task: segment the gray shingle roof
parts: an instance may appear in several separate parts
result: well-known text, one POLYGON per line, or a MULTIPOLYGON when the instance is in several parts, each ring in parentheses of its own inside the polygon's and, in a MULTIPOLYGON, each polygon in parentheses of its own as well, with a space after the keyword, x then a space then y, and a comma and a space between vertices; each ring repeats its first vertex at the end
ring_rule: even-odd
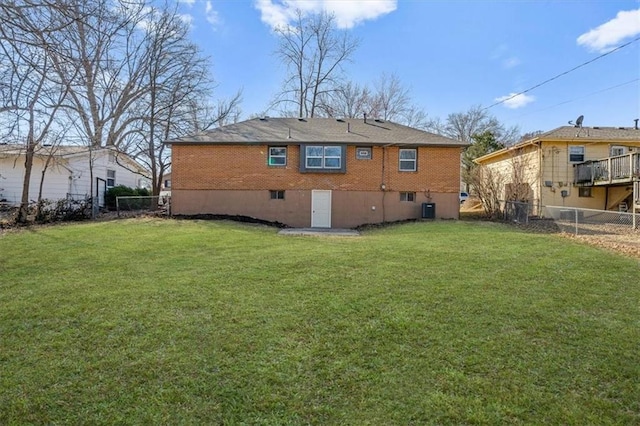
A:
POLYGON ((583 127, 579 128, 572 126, 563 126, 517 143, 513 145, 477 158, 473 161, 480 163, 486 160, 497 157, 507 152, 542 141, 554 142, 555 141, 568 141, 576 143, 585 142, 591 142, 595 143, 600 142, 640 143, 640 130, 632 127, 622 127, 618 128, 612 127, 583 127))
MULTIPOLYGON (((62 157, 77 154, 89 152, 88 146, 72 145, 58 145, 54 146, 48 145, 37 145, 35 152, 36 155, 47 155, 51 154, 62 157)), ((0 153, 7 155, 23 155, 27 147, 25 145, 17 144, 0 144, 0 153)))
POLYGON ((640 141, 640 130, 630 127, 587 127, 577 128, 573 126, 563 126, 537 136, 532 139, 543 140, 574 140, 578 139, 600 141, 613 141, 617 140, 624 141, 640 141))
MULTIPOLYGON (((50 155, 53 157, 67 158, 82 155, 87 155, 90 151, 96 152, 112 150, 114 148, 99 147, 101 148, 91 148, 87 146, 77 145, 38 145, 35 150, 35 157, 46 157, 50 155)), ((26 146, 19 144, 10 144, 0 143, 0 157, 7 157, 24 155, 26 150, 26 146)), ((136 167, 140 172, 149 173, 146 169, 132 157, 122 152, 117 153, 119 159, 129 162, 131 166, 136 167)))
POLYGON ((264 144, 333 143, 383 145, 420 145, 465 147, 466 143, 439 135, 386 121, 367 119, 366 123, 361 119, 305 118, 307 119, 289 118, 256 118, 172 140, 165 142, 169 144, 264 144))

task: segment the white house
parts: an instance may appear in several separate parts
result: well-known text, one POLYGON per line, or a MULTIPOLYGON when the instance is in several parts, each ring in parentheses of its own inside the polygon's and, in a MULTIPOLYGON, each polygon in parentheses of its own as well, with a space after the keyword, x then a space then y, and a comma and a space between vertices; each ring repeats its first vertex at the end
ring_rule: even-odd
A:
MULTIPOLYGON (((113 186, 122 185, 134 188, 149 187, 148 172, 131 157, 112 148, 92 148, 85 146, 45 146, 36 147, 30 181, 29 200, 37 200, 41 181, 44 175, 42 198, 50 200, 68 199, 82 199, 97 195, 101 206, 104 202, 104 192, 113 186)), ((15 205, 20 205, 25 169, 25 145, 0 144, 0 202, 15 205)))

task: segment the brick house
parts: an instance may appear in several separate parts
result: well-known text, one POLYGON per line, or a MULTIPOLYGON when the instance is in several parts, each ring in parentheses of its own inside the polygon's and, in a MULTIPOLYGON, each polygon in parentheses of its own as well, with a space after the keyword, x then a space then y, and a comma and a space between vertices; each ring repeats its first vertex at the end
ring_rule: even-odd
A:
POLYGON ((459 218, 460 154, 465 144, 459 141, 389 122, 379 120, 312 118, 257 118, 166 142, 172 147, 172 208, 175 215, 212 214, 245 216, 282 223, 294 227, 350 228, 360 225, 395 221, 422 217, 424 210, 438 218, 459 218))

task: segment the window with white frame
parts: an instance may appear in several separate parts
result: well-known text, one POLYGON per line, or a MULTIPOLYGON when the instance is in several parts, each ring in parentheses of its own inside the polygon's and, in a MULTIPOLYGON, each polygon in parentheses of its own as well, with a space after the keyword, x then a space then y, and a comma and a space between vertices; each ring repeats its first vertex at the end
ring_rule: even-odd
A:
POLYGON ((611 146, 610 151, 610 156, 621 156, 626 154, 626 148, 623 146, 611 146))
POLYGON ((585 154, 585 146, 572 145, 570 146, 569 147, 569 162, 573 163, 584 162, 585 154))
POLYGON ((300 172, 345 172, 346 170, 344 159, 346 148, 340 145, 301 145, 301 163, 300 172))
POLYGON ((416 194, 415 192, 400 192, 400 201, 405 202, 415 202, 415 198, 416 194))
POLYGON ((286 166, 287 162, 287 147, 269 147, 269 151, 268 166, 286 166))
POLYGON ((275 200, 283 200, 285 197, 285 191, 283 190, 270 190, 270 199, 275 200))
POLYGON ((413 148, 414 149, 399 149, 399 171, 417 171, 417 149, 413 148))
POLYGON ((116 161, 116 153, 112 151, 109 151, 108 158, 108 162, 111 163, 115 163, 116 161))
POLYGON ((106 184, 107 188, 113 188, 116 184, 116 172, 117 171, 108 169, 107 171, 107 175, 106 184))

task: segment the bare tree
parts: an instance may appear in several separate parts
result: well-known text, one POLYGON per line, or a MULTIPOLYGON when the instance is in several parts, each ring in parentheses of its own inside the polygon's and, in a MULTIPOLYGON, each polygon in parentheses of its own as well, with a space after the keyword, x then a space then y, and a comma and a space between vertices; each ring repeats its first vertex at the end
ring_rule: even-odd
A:
POLYGON ((371 94, 369 88, 351 81, 347 81, 339 86, 336 90, 322 97, 319 105, 320 115, 328 117, 351 118, 357 118, 362 117, 363 113, 368 113, 370 109, 371 94))
POLYGON ((65 127, 57 123, 59 109, 68 93, 68 87, 52 79, 53 69, 49 54, 51 47, 45 42, 50 33, 70 24, 65 9, 54 4, 24 1, 7 3, 0 5, 0 54, 0 61, 3 65, 0 69, 0 114, 5 116, 0 119, 0 123, 8 124, 4 129, 4 135, 17 141, 24 145, 24 173, 20 207, 18 211, 17 222, 26 223, 29 203, 29 191, 34 158, 37 148, 45 141, 51 142, 60 140, 53 136, 65 127))
POLYGON ((491 132, 497 141, 506 146, 512 145, 519 140, 519 128, 515 126, 507 128, 492 115, 487 111, 478 105, 471 107, 467 112, 453 113, 448 115, 446 121, 444 122, 437 118, 432 120, 428 123, 428 129, 432 131, 454 139, 469 143, 473 143, 472 136, 487 132, 491 132))
POLYGON ((504 176, 495 170, 485 165, 477 165, 479 166, 464 171, 463 174, 465 181, 470 183, 474 189, 475 194, 480 200, 487 215, 493 219, 500 217, 502 212, 501 205, 502 194, 504 190, 504 176))
POLYGON ((142 83, 148 62, 143 49, 143 43, 146 9, 144 0, 93 0, 89 1, 59 0, 65 7, 72 19, 72 23, 48 35, 46 42, 56 48, 49 51, 56 75, 65 86, 69 87, 68 101, 64 105, 64 109, 77 125, 77 133, 86 138, 87 144, 93 147, 108 146, 118 146, 125 137, 130 124, 140 118, 131 114, 133 105, 148 92, 148 87, 142 83))
POLYGON ((93 184, 93 150, 108 145, 133 156, 150 170, 155 194, 159 192, 164 173, 170 168, 169 154, 163 142, 168 139, 238 119, 240 112, 241 91, 231 98, 209 102, 214 85, 209 73, 210 62, 189 39, 188 26, 177 13, 177 5, 156 7, 147 0, 14 0, 0 4, 0 60, 0 96, 0 125, 4 126, 5 135, 23 135, 27 157, 25 168, 24 217, 28 200, 28 186, 34 153, 38 144, 63 129, 72 132, 88 146, 90 179, 93 184))
POLYGON ((274 31, 281 38, 276 54, 287 66, 288 74, 284 82, 282 91, 278 94, 272 105, 285 107, 281 109, 288 110, 287 105, 294 104, 299 117, 314 117, 322 99, 339 89, 342 78, 342 66, 350 60, 359 43, 346 32, 337 30, 334 16, 325 12, 307 16, 297 9, 294 24, 278 28, 274 31))
POLYGON ((189 40, 189 28, 174 8, 149 8, 146 13, 141 52, 147 63, 143 68, 145 72, 140 84, 147 88, 146 93, 137 100, 131 109, 129 117, 138 119, 123 132, 119 149, 131 153, 150 170, 153 194, 158 195, 161 189, 164 175, 170 168, 170 156, 164 141, 188 133, 194 133, 226 121, 237 119, 241 97, 240 91, 230 100, 222 99, 212 106, 206 101, 211 95, 214 83, 209 74, 210 63, 208 59, 202 55, 198 47, 189 40))
POLYGON ((427 115, 423 109, 414 104, 408 88, 402 85, 401 81, 397 75, 383 73, 374 83, 374 89, 349 81, 341 84, 339 88, 328 96, 323 98, 320 107, 322 115, 332 117, 356 118, 364 115, 394 122, 417 128, 424 129, 427 124, 427 115))
POLYGON ((411 99, 408 88, 403 86, 397 75, 383 73, 374 84, 375 90, 372 97, 370 114, 383 120, 400 121, 405 117, 411 107, 411 99))
POLYGON ((538 177, 536 168, 530 158, 526 158, 526 153, 516 150, 510 153, 510 157, 503 161, 488 165, 481 165, 476 163, 463 171, 464 180, 473 186, 475 193, 482 203, 487 215, 493 218, 501 218, 503 202, 531 203, 533 195, 532 186, 538 177))

